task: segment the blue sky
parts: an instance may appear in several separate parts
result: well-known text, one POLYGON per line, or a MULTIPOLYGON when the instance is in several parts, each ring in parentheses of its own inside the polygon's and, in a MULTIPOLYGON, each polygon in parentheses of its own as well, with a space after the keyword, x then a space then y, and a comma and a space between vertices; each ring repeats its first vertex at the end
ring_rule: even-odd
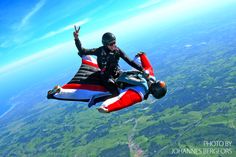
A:
MULTIPOLYGON (((134 42, 135 38, 144 40, 148 43, 151 34, 158 35, 158 39, 163 40, 161 36, 167 32, 169 27, 173 32, 175 29, 176 21, 181 24, 184 19, 188 17, 189 21, 193 21, 195 15, 199 14, 206 15, 209 10, 213 10, 221 8, 225 5, 235 4, 236 0, 140 0, 122 0, 118 1, 114 0, 101 1, 97 0, 84 1, 80 0, 67 1, 63 0, 58 1, 54 0, 1 0, 0 3, 0 97, 1 104, 11 104, 10 98, 15 97, 20 94, 19 92, 36 84, 49 89, 55 84, 47 80, 53 79, 59 74, 65 74, 68 81, 72 76, 67 74, 69 72, 73 74, 78 69, 80 62, 74 42, 72 33, 74 29, 72 25, 81 25, 81 29, 80 38, 85 48, 92 48, 101 46, 101 37, 104 32, 111 31, 116 35, 118 44, 126 53, 133 53, 143 49, 146 45, 138 44, 134 42), (144 35, 149 39, 141 39, 144 35), (53 84, 45 85, 45 81, 53 84)), ((128 54, 131 58, 133 56, 128 54)), ((47 91, 40 91, 45 93, 47 91)))
MULTIPOLYGON (((201 5, 206 6, 210 4, 222 3, 221 0, 209 0, 205 3, 204 0, 139 0, 131 1, 120 0, 122 1, 110 0, 105 1, 93 0, 87 1, 77 0, 67 1, 63 0, 59 1, 53 0, 33 0, 29 1, 25 0, 16 1, 4 0, 6 1, 0 1, 0 56, 1 60, 0 65, 0 69, 10 65, 13 63, 18 62, 24 58, 34 57, 33 58, 37 57, 41 51, 44 52, 53 47, 73 40, 72 33, 74 24, 82 26, 81 33, 81 37, 90 35, 90 38, 86 38, 89 40, 93 39, 91 35, 100 30, 104 31, 111 26, 113 26, 118 23, 125 23, 121 26, 125 27, 134 26, 129 24, 129 20, 133 19, 134 22, 145 19, 158 13, 160 17, 167 17, 169 14, 173 16, 176 12, 170 9, 163 12, 156 12, 156 10, 160 9, 164 6, 171 5, 171 4, 180 5, 178 12, 181 12, 181 7, 188 8, 198 7, 204 9, 201 5), (135 21, 135 17, 140 16, 141 18, 137 17, 135 21), (36 54, 38 55, 32 56, 32 54, 36 54)), ((112 27, 114 31, 119 33, 118 29, 122 29, 125 30, 125 28, 118 28, 112 27)), ((100 45, 100 38, 96 39, 100 45)), ((146 22, 146 25, 150 25, 151 23, 146 22)), ((225 0, 229 2, 234 0, 225 0)))
POLYGON ((73 30, 73 24, 82 25, 84 34, 100 28, 131 17, 144 9, 151 8, 158 6, 163 2, 157 0, 141 1, 143 0, 127 1, 108 0, 103 2, 96 0, 85 1, 79 0, 66 1, 46 0, 35 0, 29 1, 25 0, 15 1, 6 0, 0 2, 0 53, 1 61, 0 66, 7 64, 13 61, 18 60, 31 54, 47 48, 72 39, 71 33, 73 30))

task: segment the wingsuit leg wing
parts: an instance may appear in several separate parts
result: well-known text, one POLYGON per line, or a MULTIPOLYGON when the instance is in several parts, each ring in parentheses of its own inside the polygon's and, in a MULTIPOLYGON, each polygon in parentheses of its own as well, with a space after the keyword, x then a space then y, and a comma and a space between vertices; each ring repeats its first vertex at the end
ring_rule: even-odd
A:
MULTIPOLYGON (((100 74, 98 66, 96 60, 92 56, 86 55, 88 56, 82 56, 82 63, 78 71, 72 79, 66 84, 59 88, 61 89, 59 90, 50 94, 49 90, 48 98, 61 100, 74 101, 82 101, 87 102, 95 95, 101 95, 108 94, 109 96, 109 93, 101 83, 100 77, 99 74, 100 74)), ((52 92, 55 89, 51 90, 52 92)))

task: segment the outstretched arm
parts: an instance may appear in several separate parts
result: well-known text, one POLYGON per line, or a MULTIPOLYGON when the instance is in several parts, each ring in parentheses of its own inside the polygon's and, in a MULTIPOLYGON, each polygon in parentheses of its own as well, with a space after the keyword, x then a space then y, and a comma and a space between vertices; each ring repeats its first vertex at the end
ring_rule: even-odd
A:
POLYGON ((123 91, 120 95, 109 99, 103 102, 101 106, 98 109, 99 112, 107 113, 123 109, 124 108, 126 108, 135 104, 142 101, 143 100, 142 96, 143 95, 139 93, 142 92, 139 87, 135 87, 135 89, 129 89, 125 91, 123 91))
POLYGON ((125 61, 131 66, 140 71, 144 71, 143 67, 139 65, 132 60, 121 50, 120 49, 120 54, 121 58, 125 61))
POLYGON ((79 39, 79 36, 80 26, 77 30, 76 26, 74 26, 75 30, 73 33, 76 47, 77 47, 78 51, 78 55, 82 56, 83 55, 96 55, 95 53, 96 49, 87 49, 83 48, 81 43, 79 39))

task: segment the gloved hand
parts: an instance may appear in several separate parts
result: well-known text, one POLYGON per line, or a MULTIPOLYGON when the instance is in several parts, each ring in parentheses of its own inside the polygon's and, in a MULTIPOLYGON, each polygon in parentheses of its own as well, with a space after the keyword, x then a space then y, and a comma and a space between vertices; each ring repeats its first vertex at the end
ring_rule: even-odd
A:
POLYGON ((80 27, 77 29, 76 26, 74 26, 75 30, 73 33, 74 37, 74 39, 78 39, 80 27))

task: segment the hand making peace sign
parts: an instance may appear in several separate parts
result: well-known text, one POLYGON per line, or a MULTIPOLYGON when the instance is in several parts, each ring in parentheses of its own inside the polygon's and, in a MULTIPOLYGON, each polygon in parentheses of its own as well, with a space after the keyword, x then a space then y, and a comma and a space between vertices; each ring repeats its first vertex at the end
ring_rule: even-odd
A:
POLYGON ((75 31, 73 32, 74 38, 74 39, 78 39, 80 29, 80 25, 79 27, 78 30, 74 24, 74 27, 75 31))

